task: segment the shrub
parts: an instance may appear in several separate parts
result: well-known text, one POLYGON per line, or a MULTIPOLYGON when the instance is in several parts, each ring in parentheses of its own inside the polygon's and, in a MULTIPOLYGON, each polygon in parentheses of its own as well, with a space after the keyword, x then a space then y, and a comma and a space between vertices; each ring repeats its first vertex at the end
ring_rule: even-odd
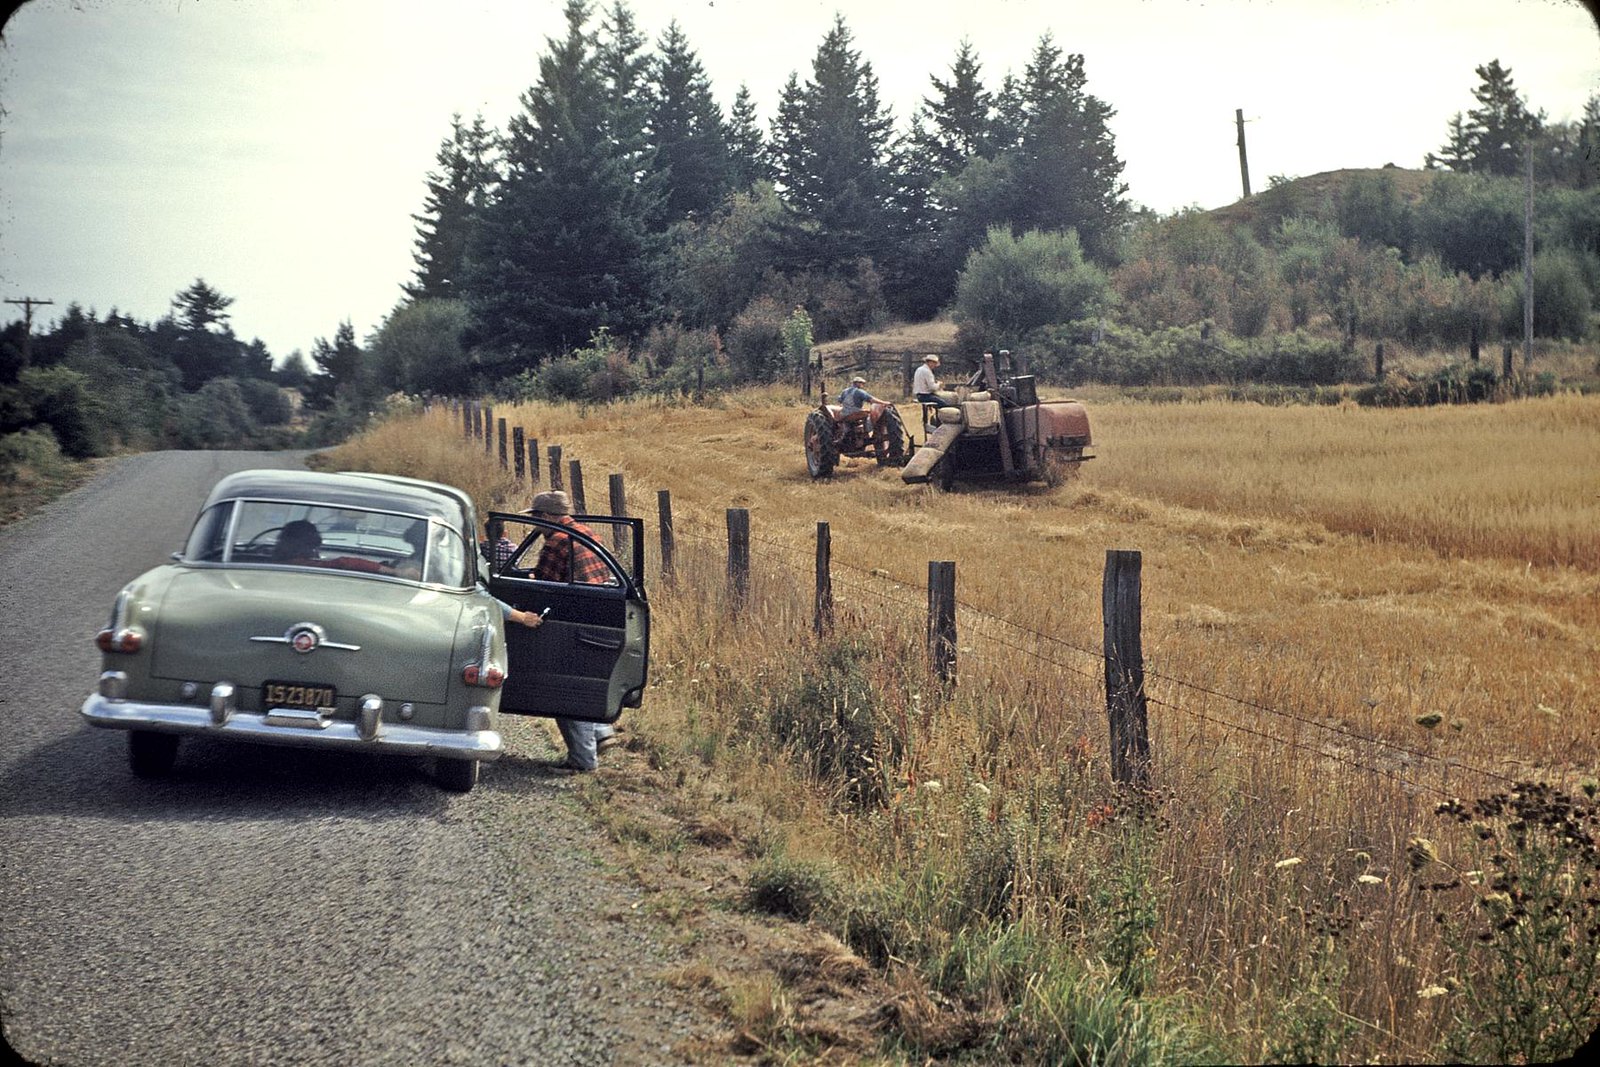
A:
POLYGON ((1452 1061, 1549 1063, 1571 1055, 1600 1024, 1600 900, 1594 887, 1600 878, 1600 813, 1592 799, 1575 798, 1542 783, 1521 782, 1511 790, 1466 804, 1455 800, 1440 804, 1436 812, 1467 829, 1474 840, 1473 875, 1464 883, 1461 877, 1419 885, 1419 889, 1465 896, 1467 907, 1452 914, 1442 910, 1435 915, 1455 956, 1453 971, 1440 987, 1457 1025, 1446 1052, 1452 1061))
POLYGON ((0 484, 11 485, 39 480, 49 481, 61 477, 67 471, 67 463, 52 433, 47 429, 29 429, 0 436, 0 484))
POLYGON ((496 394, 512 401, 533 399, 555 402, 606 403, 634 392, 638 388, 637 372, 626 350, 617 348, 615 340, 603 326, 592 337, 589 347, 549 359, 535 369, 502 381, 497 387, 496 394))
POLYGON ((746 903, 753 909, 802 921, 807 920, 834 899, 837 891, 834 877, 828 869, 819 863, 790 857, 780 850, 758 862, 750 873, 746 889, 746 903))
POLYGON ((100 404, 90 392, 88 379, 77 371, 62 367, 30 367, 17 377, 23 403, 29 411, 34 424, 49 427, 64 454, 78 460, 99 455, 105 451, 105 441, 100 428, 104 420, 100 404))
POLYGON ((790 308, 772 296, 761 296, 752 301, 735 318, 726 336, 726 347, 734 374, 739 380, 772 381, 783 371, 783 328, 791 312, 790 308))
MULTIPOLYGON (((1534 333, 1542 337, 1559 337, 1581 342, 1587 333, 1592 302, 1581 257, 1567 248, 1536 254, 1533 261, 1534 303, 1534 333)), ((1524 328, 1523 278, 1519 275, 1503 289, 1503 328, 1508 335, 1519 336, 1524 328)))
POLYGON ((1253 380, 1303 385, 1323 385, 1358 380, 1367 375, 1363 359, 1339 340, 1313 336, 1297 330, 1291 333, 1277 334, 1263 339, 1250 349, 1243 368, 1243 375, 1253 380))
POLYGON ((981 348, 996 347, 1044 326, 1089 318, 1108 302, 1109 282, 1103 271, 1085 260, 1075 231, 1049 232, 1030 230, 1017 239, 1003 226, 989 229, 987 243, 970 254, 959 278, 953 313, 967 344, 981 348))
POLYGON ((769 697, 765 723, 772 737, 801 761, 815 778, 838 783, 847 799, 862 805, 876 805, 887 795, 886 764, 897 755, 898 746, 878 704, 884 692, 872 676, 882 652, 865 636, 851 635, 821 644, 790 687, 769 697))

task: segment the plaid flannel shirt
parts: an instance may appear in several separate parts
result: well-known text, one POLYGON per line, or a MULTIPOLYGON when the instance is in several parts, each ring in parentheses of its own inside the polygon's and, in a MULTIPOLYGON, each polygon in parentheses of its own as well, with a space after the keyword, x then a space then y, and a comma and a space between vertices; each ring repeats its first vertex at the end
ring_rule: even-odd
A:
MULTIPOLYGON (((563 532, 552 531, 545 536, 545 543, 531 576, 538 580, 587 584, 614 584, 615 579, 601 558, 590 549, 563 532)), ((595 536, 589 528, 567 516, 557 516, 554 521, 590 537, 595 536)))
POLYGON ((487 538, 480 542, 480 549, 485 557, 491 561, 494 570, 498 571, 511 559, 517 547, 515 543, 503 536, 491 543, 487 538))

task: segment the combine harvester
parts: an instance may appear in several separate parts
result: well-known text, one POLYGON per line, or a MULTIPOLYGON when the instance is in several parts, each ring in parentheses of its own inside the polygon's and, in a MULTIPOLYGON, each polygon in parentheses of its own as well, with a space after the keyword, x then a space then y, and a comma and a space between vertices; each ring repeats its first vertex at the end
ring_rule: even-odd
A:
POLYGON ((1092 442, 1087 412, 1081 403, 1072 399, 1039 401, 1033 375, 999 375, 993 353, 984 353, 981 366, 965 386, 939 394, 940 405, 924 405, 924 426, 928 437, 901 471, 905 483, 932 483, 948 491, 957 480, 1045 481, 1051 485, 1076 473, 1079 464, 1094 457, 1088 450, 1092 442))

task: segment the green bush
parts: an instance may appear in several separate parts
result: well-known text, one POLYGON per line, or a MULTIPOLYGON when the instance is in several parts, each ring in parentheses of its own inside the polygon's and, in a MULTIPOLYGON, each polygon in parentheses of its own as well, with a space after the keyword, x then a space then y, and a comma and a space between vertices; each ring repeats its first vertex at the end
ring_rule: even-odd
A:
POLYGON ((27 367, 19 376, 20 403, 30 412, 31 423, 50 428, 64 455, 77 459, 103 454, 105 447, 101 426, 104 420, 101 406, 89 389, 87 376, 65 367, 27 367))
POLYGON ((802 921, 807 920, 833 900, 837 893, 836 881, 831 871, 819 863, 793 858, 780 850, 755 864, 748 878, 746 889, 746 904, 753 909, 802 921))
POLYGON ((1106 305, 1110 288, 1105 272, 1085 260, 1077 234, 1073 231, 1057 232, 1030 230, 1017 239, 1004 226, 991 227, 985 244, 970 254, 958 282, 952 317, 960 325, 964 348, 992 348, 1022 337, 1041 327, 1090 318, 1106 305))
POLYGON ((68 465, 52 433, 47 429, 30 429, 0 435, 0 484, 14 485, 22 481, 53 480, 67 473, 68 465))
POLYGON ((791 313, 791 308, 773 296, 760 296, 748 304, 735 318, 726 335, 725 342, 732 370, 740 381, 772 381, 787 370, 784 366, 784 326, 791 313))
MULTIPOLYGON (((1534 287, 1534 332, 1536 336, 1564 338, 1580 342, 1587 334, 1592 306, 1591 292, 1585 279, 1585 265, 1581 256, 1566 248, 1536 254, 1533 261, 1534 287)), ((1524 328, 1523 279, 1519 274, 1514 281, 1504 287, 1503 328, 1507 335, 1520 336, 1524 328)))
POLYGON ((879 707, 882 691, 872 673, 883 652, 865 636, 851 636, 823 642, 788 687, 768 696, 765 725, 771 736, 803 763, 814 777, 839 785, 843 797, 863 806, 877 805, 888 795, 887 766, 898 754, 899 744, 879 707))

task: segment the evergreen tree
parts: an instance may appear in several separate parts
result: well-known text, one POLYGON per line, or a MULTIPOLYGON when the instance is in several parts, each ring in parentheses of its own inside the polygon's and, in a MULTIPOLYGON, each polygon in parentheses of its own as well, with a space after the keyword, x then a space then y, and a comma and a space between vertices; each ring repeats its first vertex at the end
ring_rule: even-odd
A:
POLYGON ((732 187, 735 176, 724 119, 711 93, 710 82, 677 23, 672 21, 661 38, 655 68, 656 89, 650 110, 649 131, 657 170, 665 180, 663 211, 669 223, 692 215, 702 215, 719 206, 732 187))
POLYGON ((727 142, 732 170, 730 181, 732 189, 742 191, 759 181, 772 182, 774 175, 768 157, 768 147, 761 131, 753 99, 747 85, 741 84, 731 109, 727 132, 727 142))
POLYGON ((1000 89, 994 98, 994 113, 989 139, 992 149, 997 152, 1020 146, 1027 126, 1027 117, 1023 83, 1009 73, 1003 79, 1000 89))
POLYGON ((1468 127, 1472 134, 1474 151, 1471 170, 1508 176, 1522 173, 1525 148, 1543 127, 1544 113, 1531 113, 1515 87, 1509 68, 1503 68, 1497 59, 1474 70, 1482 82, 1472 93, 1480 105, 1468 112, 1468 127))
POLYGON ((1430 153, 1427 158, 1428 167, 1443 165, 1457 171, 1511 176, 1521 173, 1526 146, 1542 132, 1545 113, 1531 113, 1516 88, 1510 71, 1496 59, 1474 69, 1481 82, 1472 92, 1479 106, 1469 110, 1464 118, 1459 112, 1450 122, 1448 139, 1437 154, 1430 153))
POLYGON ((190 331, 206 331, 213 325, 225 325, 230 316, 227 310, 234 302, 233 298, 225 296, 205 282, 203 278, 198 278, 191 286, 177 294, 172 301, 172 306, 184 328, 190 331))
POLYGON ((172 345, 164 351, 182 374, 185 389, 192 392, 214 378, 233 376, 241 372, 244 359, 242 347, 228 325, 229 307, 235 302, 205 282, 203 278, 197 278, 195 282, 173 298, 172 305, 178 329, 172 345))
POLYGON ((870 67, 852 47, 852 37, 840 15, 814 55, 812 78, 803 85, 792 74, 783 91, 773 129, 772 143, 779 187, 787 205, 814 234, 801 256, 824 270, 862 256, 880 258, 892 250, 894 176, 890 161, 891 114, 879 101, 877 80, 870 67))
POLYGON ((956 173, 972 156, 993 156, 994 99, 981 83, 981 66, 970 43, 963 40, 951 68, 951 80, 930 79, 937 93, 936 97, 924 98, 918 118, 913 120, 912 143, 939 175, 956 173))
POLYGON ((1097 259, 1111 256, 1126 209, 1126 185, 1119 180, 1124 163, 1116 157, 1115 142, 1108 125, 1114 109, 1087 92, 1083 55, 1062 53, 1047 33, 1040 41, 1025 74, 1021 91, 1026 124, 1019 147, 1014 150, 1017 188, 1011 222, 1014 231, 1076 229, 1086 252, 1097 259))
POLYGON ((1430 170, 1442 167, 1457 171, 1464 172, 1470 169, 1474 150, 1474 139, 1466 124, 1465 117, 1461 112, 1457 112, 1448 123, 1448 139, 1437 154, 1429 153, 1425 159, 1425 167, 1430 170))
POLYGON ((634 138, 632 121, 612 106, 632 108, 631 53, 625 41, 615 34, 602 66, 595 39, 585 28, 590 10, 584 0, 567 0, 565 38, 548 41, 537 82, 522 95, 522 110, 511 119, 504 144, 504 177, 497 199, 487 207, 469 245, 468 300, 474 323, 465 342, 502 354, 505 373, 527 368, 554 352, 586 342, 603 325, 626 337, 641 333, 654 310, 657 240, 648 226, 657 209, 652 188, 644 178, 644 138, 634 138))
POLYGON ((453 116, 451 134, 441 144, 437 154, 438 169, 428 174, 423 213, 411 216, 417 224, 415 281, 402 287, 412 300, 459 296, 468 238, 474 219, 491 197, 498 181, 493 157, 495 136, 479 115, 470 126, 463 126, 459 113, 453 116))
POLYGON ((368 385, 364 353, 355 340, 352 324, 347 319, 338 326, 332 343, 319 337, 313 342, 312 358, 320 372, 308 381, 307 400, 315 407, 326 408, 338 397, 352 402, 364 398, 368 385))

